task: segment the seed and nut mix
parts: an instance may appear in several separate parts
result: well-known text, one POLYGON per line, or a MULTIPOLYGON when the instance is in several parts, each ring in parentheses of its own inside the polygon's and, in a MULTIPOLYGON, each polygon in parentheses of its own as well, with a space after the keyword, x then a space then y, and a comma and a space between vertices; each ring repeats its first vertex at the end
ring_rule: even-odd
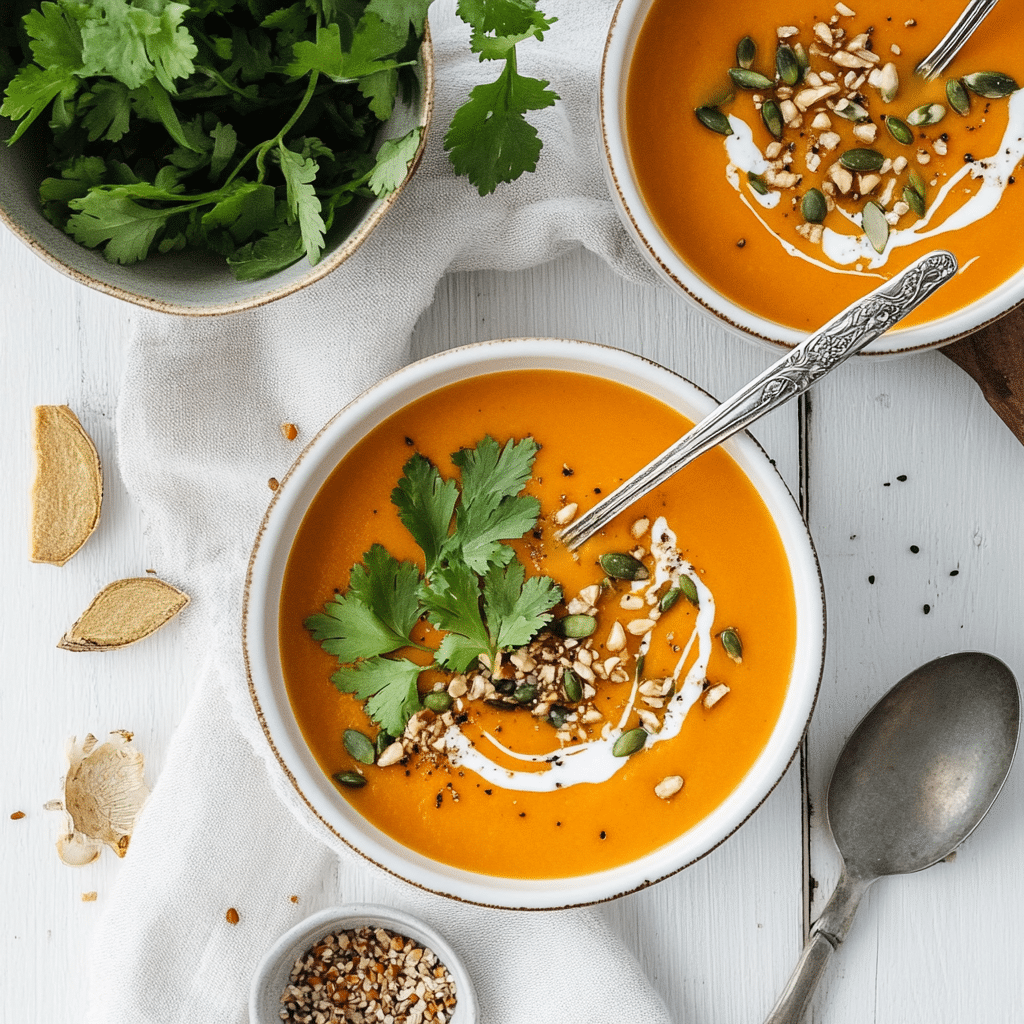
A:
POLYGON ((365 927, 327 934, 296 960, 281 998, 280 1020, 292 1024, 443 1024, 451 1020, 457 997, 455 982, 447 968, 430 949, 386 929, 365 927))

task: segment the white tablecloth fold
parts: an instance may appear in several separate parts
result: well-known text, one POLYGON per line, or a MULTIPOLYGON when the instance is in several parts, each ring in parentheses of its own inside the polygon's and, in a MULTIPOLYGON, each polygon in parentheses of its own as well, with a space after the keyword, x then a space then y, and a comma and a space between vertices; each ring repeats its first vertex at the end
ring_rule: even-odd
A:
POLYGON ((315 286, 251 313, 206 320, 140 314, 121 393, 117 423, 120 468, 126 485, 146 513, 159 573, 189 591, 194 599, 181 624, 203 665, 189 710, 181 724, 98 927, 88 1021, 92 1024, 237 1024, 245 1019, 248 981, 263 951, 287 927, 324 903, 371 899, 402 907, 431 920, 466 957, 478 987, 485 1024, 658 1023, 668 1019, 660 998, 598 911, 501 912, 462 905, 397 882, 343 849, 293 797, 264 741, 248 698, 240 645, 241 595, 251 543, 270 496, 268 478, 282 476, 302 444, 284 440, 278 425, 294 421, 307 438, 355 395, 407 361, 409 334, 446 270, 520 269, 584 245, 637 282, 652 278, 618 223, 600 168, 596 81, 612 4, 609 0, 545 0, 543 8, 560 19, 542 45, 523 45, 519 56, 523 72, 549 79, 563 101, 535 117, 545 143, 538 171, 485 198, 451 172, 440 142, 453 110, 471 85, 494 76, 496 65, 480 65, 467 51, 468 32, 454 16, 454 1, 437 2, 431 12, 438 81, 435 121, 424 164, 374 235, 349 261, 315 286), (228 906, 241 915, 236 926, 224 920, 228 906))

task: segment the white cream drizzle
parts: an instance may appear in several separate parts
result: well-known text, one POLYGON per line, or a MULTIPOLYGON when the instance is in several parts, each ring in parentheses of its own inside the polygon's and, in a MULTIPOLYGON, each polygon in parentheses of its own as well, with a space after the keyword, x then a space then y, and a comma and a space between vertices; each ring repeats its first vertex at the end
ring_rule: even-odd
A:
MULTIPOLYGON (((895 249, 933 239, 945 233, 959 230, 986 217, 995 210, 1014 170, 1024 157, 1024 88, 1011 94, 1008 104, 1008 123, 997 152, 965 164, 952 175, 930 203, 925 216, 907 228, 892 228, 884 252, 877 253, 862 232, 856 235, 844 234, 826 226, 822 236, 822 249, 828 259, 842 266, 860 262, 874 269, 884 266, 895 249), (957 184, 968 176, 981 182, 976 192, 943 220, 939 211, 957 184)), ((725 146, 730 163, 726 170, 727 179, 766 230, 774 237, 789 255, 797 256, 830 272, 876 277, 881 275, 831 266, 804 253, 774 232, 752 206, 740 187, 738 170, 762 173, 767 166, 753 142, 751 129, 740 119, 731 114, 728 119, 735 135, 726 137, 725 146), (754 158, 750 150, 757 154, 760 164, 754 158), (732 139, 742 136, 734 145, 732 139)), ((859 227, 857 219, 842 210, 845 217, 859 227)))
MULTIPOLYGON (((496 763, 469 740, 457 725, 450 726, 443 738, 451 765, 470 769, 495 787, 524 792, 552 791, 583 783, 606 782, 625 766, 630 758, 613 756, 612 747, 625 728, 636 703, 639 682, 635 679, 629 697, 615 728, 605 728, 600 736, 541 754, 524 754, 506 747, 490 733, 483 734, 493 746, 507 756, 525 763, 549 763, 545 771, 520 771, 508 769, 496 763)), ((673 671, 676 688, 663 713, 661 728, 646 741, 648 746, 672 739, 678 735, 687 714, 701 694, 712 649, 712 632, 715 615, 714 596, 690 563, 683 558, 676 547, 677 539, 664 517, 658 517, 651 529, 651 552, 656 562, 651 580, 634 582, 633 590, 643 592, 649 604, 657 603, 654 595, 667 583, 675 587, 683 574, 692 581, 697 590, 699 604, 694 626, 673 671), (679 680, 695 643, 697 647, 696 657, 680 684, 679 680)), ((653 630, 641 639, 641 654, 648 650, 653 630)))

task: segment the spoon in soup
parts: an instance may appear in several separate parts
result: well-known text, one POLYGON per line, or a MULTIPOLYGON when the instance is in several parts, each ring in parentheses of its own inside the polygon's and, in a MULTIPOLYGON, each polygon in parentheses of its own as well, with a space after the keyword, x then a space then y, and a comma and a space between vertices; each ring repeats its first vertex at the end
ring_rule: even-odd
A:
POLYGON ((915 68, 915 73, 928 81, 935 79, 948 65, 999 0, 970 0, 965 10, 938 44, 915 68))
POLYGON ((803 393, 821 378, 901 320, 957 272, 957 261, 951 252, 937 250, 919 258, 886 283, 855 302, 790 351, 698 423, 678 441, 559 533, 559 539, 572 551, 621 512, 693 460, 774 409, 803 393))
POLYGON ((949 856, 973 832, 993 804, 1011 767, 1018 739, 1020 708, 1019 691, 1013 674, 1001 661, 985 653, 965 652, 936 659, 908 674, 874 706, 853 732, 839 756, 828 789, 826 810, 830 828, 843 860, 842 872, 834 893, 817 920, 789 982, 764 1024, 798 1024, 834 950, 845 939, 862 896, 878 877, 919 871, 949 856))

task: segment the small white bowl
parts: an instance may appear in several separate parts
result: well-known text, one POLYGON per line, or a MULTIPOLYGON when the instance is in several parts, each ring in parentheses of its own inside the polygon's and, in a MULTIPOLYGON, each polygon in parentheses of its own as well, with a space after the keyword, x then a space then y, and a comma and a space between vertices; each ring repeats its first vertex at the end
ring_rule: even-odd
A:
POLYGON ((554 908, 606 900, 642 888, 672 874, 707 854, 744 823, 779 781, 796 752, 813 709, 823 666, 825 622, 820 572, 809 534, 792 496, 765 452, 747 433, 736 435, 723 446, 747 475, 774 520, 790 566, 795 590, 797 635, 794 664, 782 710, 767 745, 736 789, 702 821, 673 841, 643 857, 612 869, 567 878, 520 879, 481 874, 451 867, 413 851, 374 827, 342 796, 312 756, 292 711, 283 677, 278 642, 279 605, 285 564, 306 510, 338 462, 373 427, 414 400, 455 382, 506 370, 539 369, 566 370, 615 381, 658 398, 696 422, 718 405, 710 396, 670 370, 624 351, 584 342, 549 339, 520 339, 488 342, 451 350, 407 366, 379 383, 338 413, 310 442, 277 488, 259 531, 250 562, 243 608, 243 647, 252 701, 272 752, 305 809, 342 843, 393 874, 428 891, 487 906, 527 909, 554 908))
POLYGON ((237 281, 222 258, 211 253, 188 251, 151 256, 141 262, 125 266, 109 262, 100 251, 84 247, 45 218, 39 205, 39 186, 44 176, 45 134, 37 122, 15 146, 5 144, 16 128, 9 119, 0 117, 0 220, 28 247, 53 268, 84 285, 151 310, 179 315, 212 316, 255 308, 293 293, 320 279, 344 262, 359 248, 396 201, 419 164, 428 138, 434 98, 434 64, 429 30, 426 26, 416 72, 421 86, 415 104, 396 103, 392 118, 381 127, 378 142, 401 137, 417 125, 423 128, 420 145, 401 184, 394 192, 366 204, 355 223, 336 226, 327 236, 327 247, 314 267, 305 258, 268 277, 253 281, 237 281))
MULTIPOLYGON (((606 176, 622 222, 643 255, 659 274, 716 321, 758 340, 790 348, 801 343, 807 334, 764 318, 732 302, 707 284, 674 250, 650 214, 636 183, 626 139, 625 106, 627 78, 640 31, 654 0, 619 0, 607 36, 600 77, 600 119, 606 176)), ((863 349, 865 355, 890 355, 937 347, 973 332, 1024 303, 1024 267, 1007 282, 958 312, 911 327, 895 327, 863 349)))
POLYGON ((281 998, 296 960, 320 939, 329 934, 365 926, 381 927, 410 939, 432 950, 447 968, 455 982, 457 1003, 450 1019, 451 1024, 479 1024, 479 1008, 474 987, 464 964, 446 940, 428 924, 397 909, 371 904, 355 904, 326 909, 303 920, 279 938, 267 952, 256 969, 250 988, 249 1009, 250 1024, 280 1024, 281 998))

